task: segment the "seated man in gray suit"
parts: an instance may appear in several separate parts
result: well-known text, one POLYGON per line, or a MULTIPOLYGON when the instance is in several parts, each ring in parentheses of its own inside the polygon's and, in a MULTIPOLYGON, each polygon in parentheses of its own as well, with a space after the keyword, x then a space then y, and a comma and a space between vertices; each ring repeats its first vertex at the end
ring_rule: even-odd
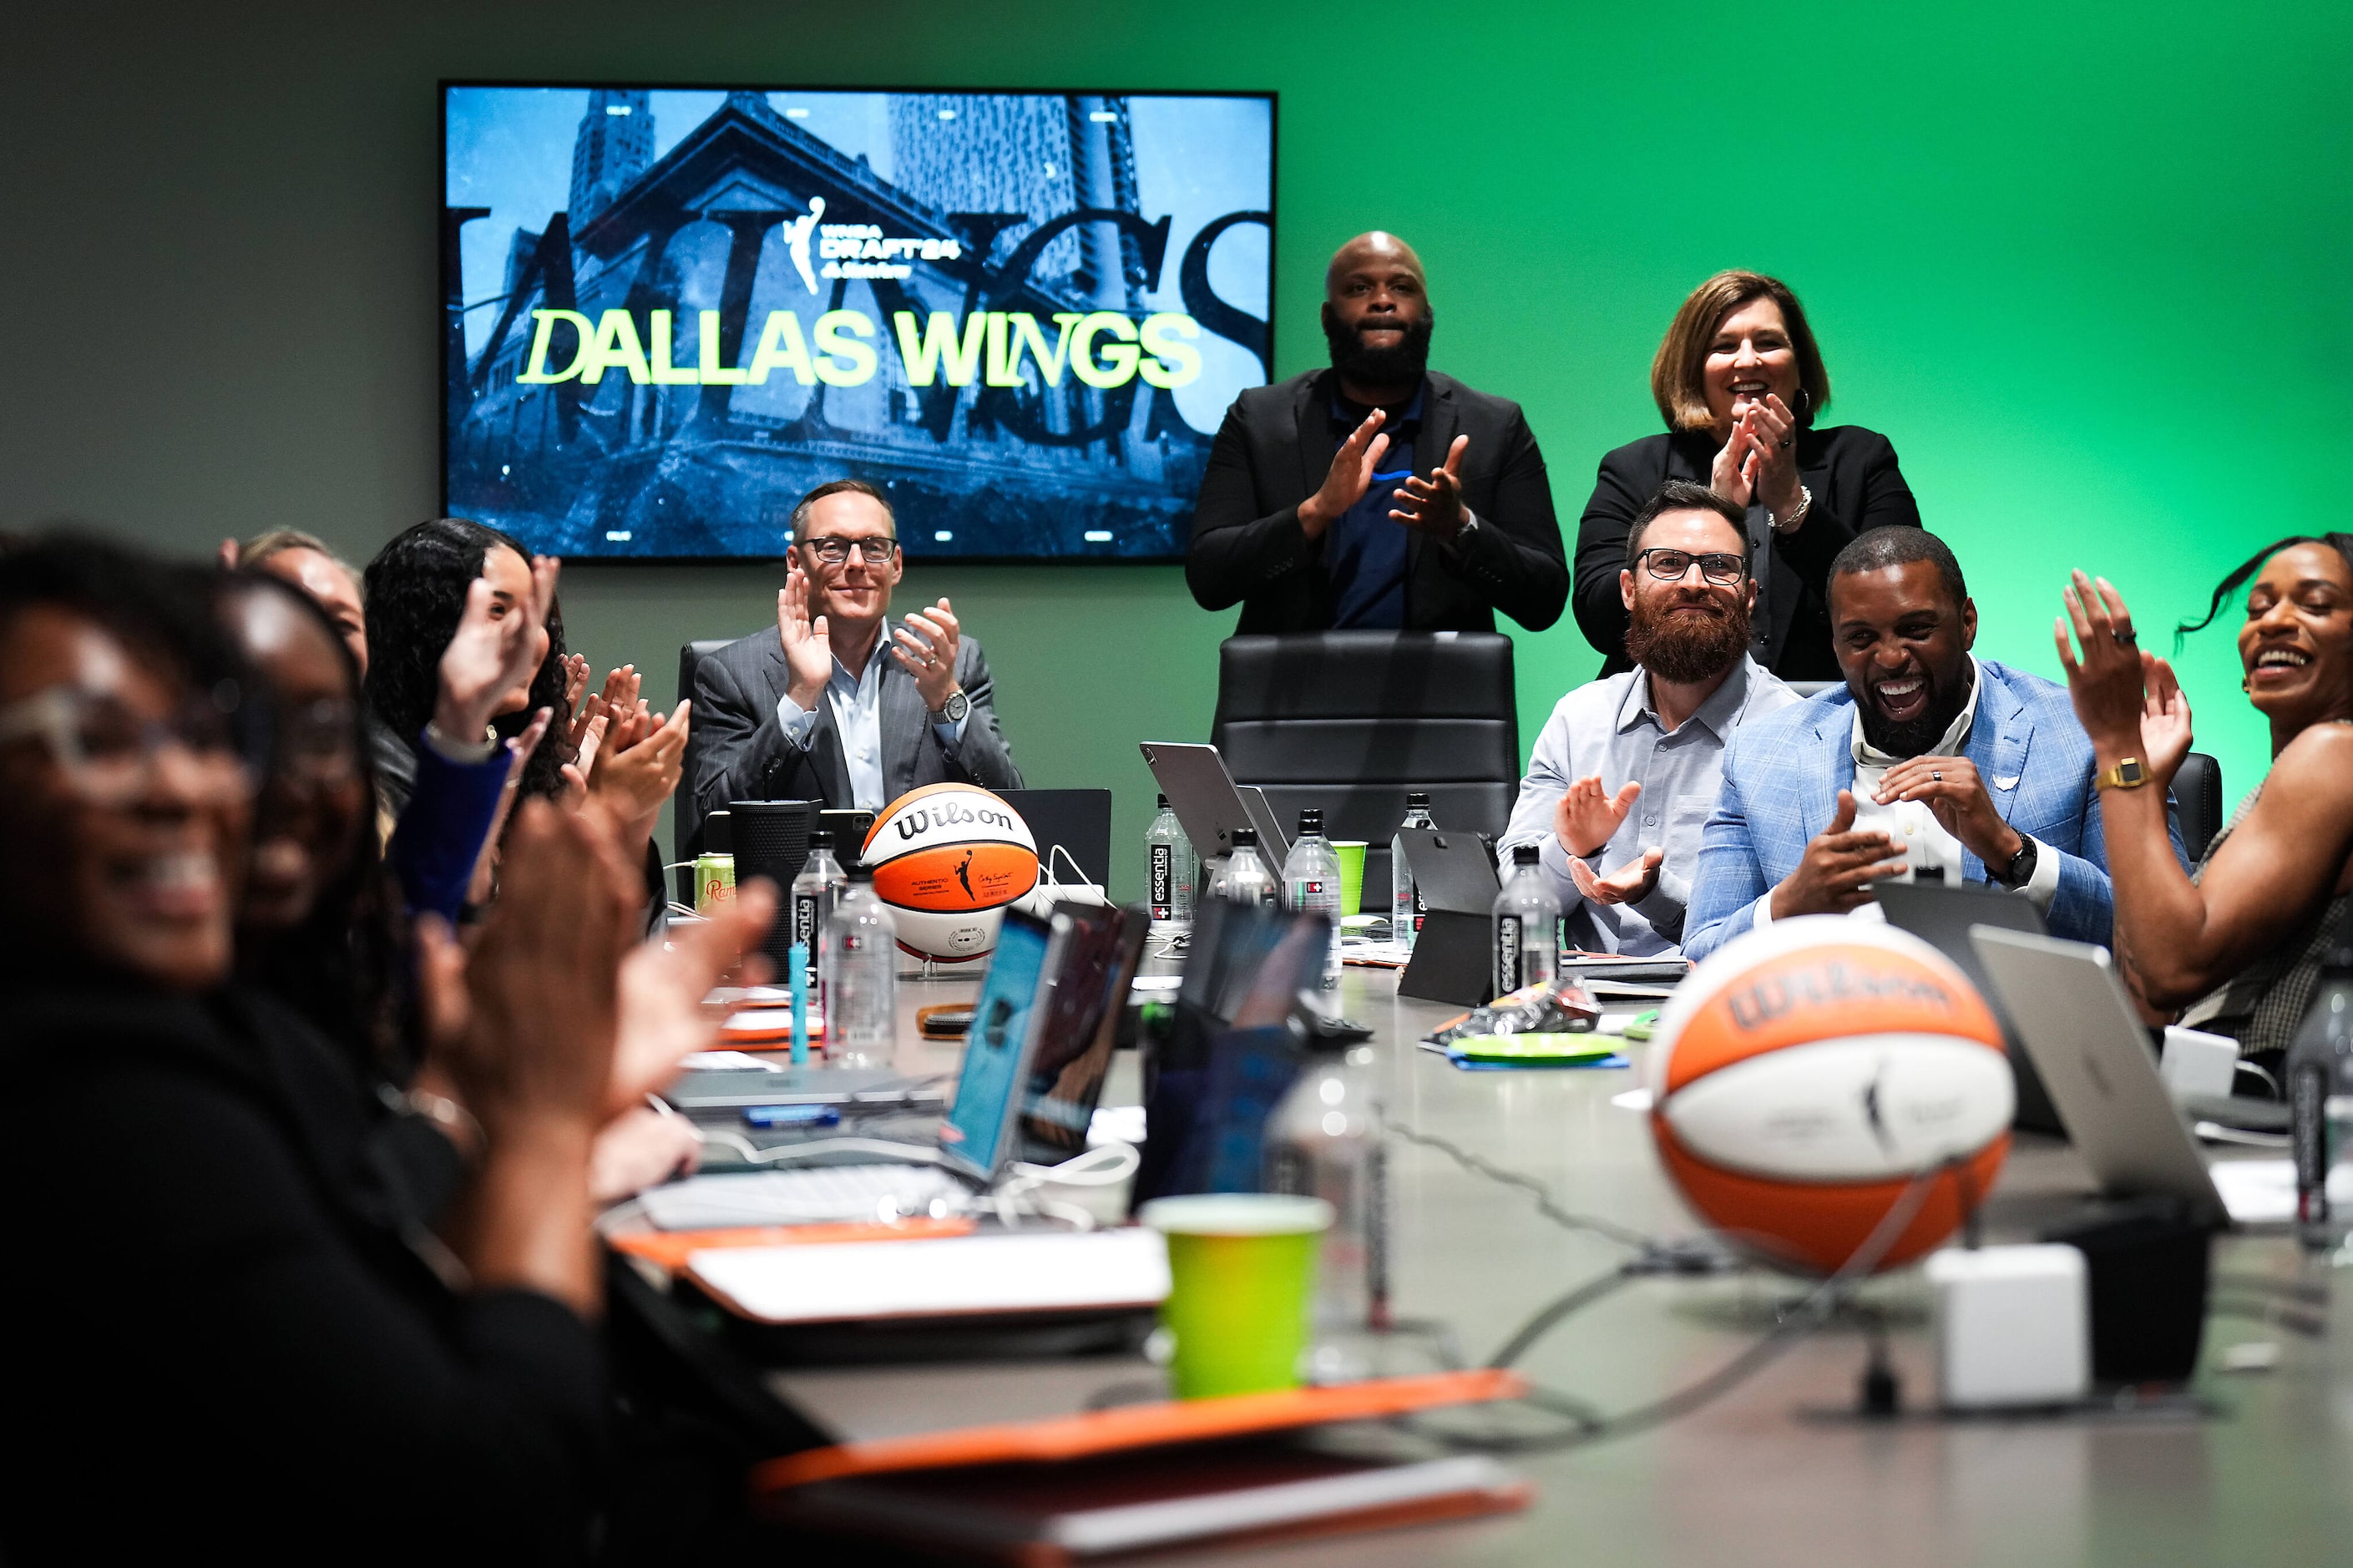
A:
POLYGON ((794 510, 791 564, 778 600, 777 624, 729 644, 700 661, 692 686, 694 721, 684 767, 697 818, 734 800, 806 799, 831 807, 881 809, 912 789, 934 783, 967 782, 989 788, 1019 788, 1023 781, 996 721, 991 679, 978 642, 964 633, 945 597, 885 633, 892 595, 905 568, 891 506, 872 485, 849 479, 816 487, 794 510))

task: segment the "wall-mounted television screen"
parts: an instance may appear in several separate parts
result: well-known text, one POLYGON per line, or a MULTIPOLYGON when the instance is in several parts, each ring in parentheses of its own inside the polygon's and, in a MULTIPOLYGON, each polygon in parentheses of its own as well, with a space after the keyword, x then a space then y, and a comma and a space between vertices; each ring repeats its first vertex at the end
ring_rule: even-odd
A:
POLYGON ((795 500, 819 482, 858 477, 891 496, 908 553, 934 559, 1165 561, 1181 556, 1210 439, 1236 394, 1270 379, 1274 110, 1272 94, 736 89, 444 83, 444 505, 567 558, 702 561, 781 556, 795 500))

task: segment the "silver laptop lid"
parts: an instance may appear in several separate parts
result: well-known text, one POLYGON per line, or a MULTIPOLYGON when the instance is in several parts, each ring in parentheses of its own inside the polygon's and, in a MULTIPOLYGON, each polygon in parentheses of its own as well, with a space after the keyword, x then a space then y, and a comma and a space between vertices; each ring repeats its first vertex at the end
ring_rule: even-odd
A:
POLYGON ((2105 1193, 2118 1196, 2165 1195, 2187 1200, 2204 1219, 2221 1220, 2227 1212, 2202 1158, 2161 1079, 2148 1037, 2105 948, 1981 926, 1969 933, 1985 969, 2071 1136, 2105 1193))
POLYGON ((1253 827, 1260 836, 1261 858, 1278 878, 1289 850, 1289 839, 1260 790, 1237 788, 1216 746, 1197 743, 1144 742, 1139 749, 1198 854, 1206 860, 1229 854, 1234 829, 1253 827))

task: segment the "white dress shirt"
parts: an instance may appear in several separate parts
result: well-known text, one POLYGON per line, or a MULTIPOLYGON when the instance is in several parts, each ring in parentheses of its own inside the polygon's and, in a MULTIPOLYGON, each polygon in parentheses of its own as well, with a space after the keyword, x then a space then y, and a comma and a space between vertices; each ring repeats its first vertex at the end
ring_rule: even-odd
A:
MULTIPOLYGON (((1944 826, 1926 801, 1895 801, 1882 805, 1873 799, 1890 768, 1905 759, 1884 754, 1870 745, 1864 736, 1861 708, 1857 703, 1851 740, 1855 772, 1852 791, 1855 804, 1854 830, 1883 832, 1907 862, 1897 880, 1916 881, 1915 868, 1925 866, 1940 868, 1946 883, 1957 885, 1963 880, 1964 845, 1944 826)), ((1982 672, 1973 654, 1968 658, 1971 686, 1967 702, 1935 746, 1922 755, 1963 756, 1983 685, 1982 672)), ((2060 885, 2060 853, 2037 839, 2037 858, 2030 880, 2021 890, 2042 910, 2048 910, 2060 885)), ((1770 898, 1758 904, 1756 923, 1761 926, 1772 921, 1770 898)), ((1850 912, 1868 918, 1884 919, 1876 903, 1867 903, 1850 912)))
MULTIPOLYGON (((880 811, 890 803, 885 795, 881 725, 881 696, 884 661, 892 656, 892 639, 887 620, 862 669, 854 674, 835 656, 833 671, 825 689, 841 742, 855 808, 880 811)), ((818 721, 817 712, 802 709, 787 695, 779 698, 776 710, 779 724, 787 739, 805 751, 809 746, 818 721)), ((934 723, 934 733, 952 756, 963 732, 964 721, 934 723)))

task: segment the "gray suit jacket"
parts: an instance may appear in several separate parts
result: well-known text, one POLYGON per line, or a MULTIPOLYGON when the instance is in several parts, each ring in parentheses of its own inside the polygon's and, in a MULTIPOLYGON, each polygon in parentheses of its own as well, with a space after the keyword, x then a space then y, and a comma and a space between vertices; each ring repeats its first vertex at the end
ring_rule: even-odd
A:
MULTIPOLYGON (((684 769, 693 822, 686 836, 687 854, 700 851, 702 816, 735 800, 809 800, 844 808, 854 804, 844 753, 829 701, 820 701, 807 748, 797 747, 783 732, 776 710, 789 684, 779 633, 771 626, 725 646, 701 660, 692 683, 693 710, 684 769)), ((959 639, 955 675, 972 707, 953 755, 934 733, 914 680, 894 657, 885 657, 881 669, 881 721, 885 795, 890 801, 925 784, 959 781, 994 789, 1022 787, 1022 779, 997 721, 990 675, 979 642, 967 634, 959 639)))

